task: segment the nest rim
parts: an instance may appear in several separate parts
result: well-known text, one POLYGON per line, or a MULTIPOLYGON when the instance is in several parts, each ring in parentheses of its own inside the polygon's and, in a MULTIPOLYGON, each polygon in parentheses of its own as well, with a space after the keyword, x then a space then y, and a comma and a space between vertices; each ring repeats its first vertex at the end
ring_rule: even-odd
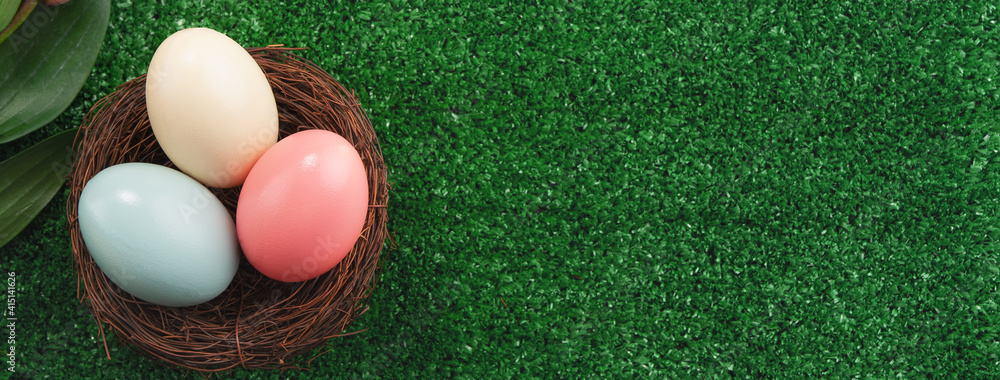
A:
MULTIPOLYGON (((381 275, 381 250, 388 236, 386 229, 388 196, 387 171, 377 136, 368 116, 354 94, 321 68, 293 52, 304 49, 273 46, 246 49, 265 73, 279 109, 279 140, 300 130, 323 129, 338 133, 355 146, 362 158, 368 178, 369 206, 361 236, 346 257, 334 268, 321 276, 304 282, 286 283, 271 279, 258 272, 242 254, 237 274, 224 292, 206 303, 180 308, 160 306, 135 298, 110 281, 93 260, 84 244, 77 219, 77 204, 84 185, 103 168, 126 162, 148 162, 176 169, 160 148, 149 125, 145 102, 145 75, 130 80, 97 102, 86 115, 76 137, 77 154, 68 177, 70 190, 66 209, 77 281, 77 297, 88 309, 98 325, 106 355, 110 359, 104 324, 123 343, 144 355, 173 366, 204 372, 222 372, 240 368, 301 369, 299 356, 324 345, 332 338, 351 335, 364 331, 345 332, 351 323, 368 310, 367 303, 381 275)), ((234 218, 240 187, 222 189, 209 187, 234 218)))

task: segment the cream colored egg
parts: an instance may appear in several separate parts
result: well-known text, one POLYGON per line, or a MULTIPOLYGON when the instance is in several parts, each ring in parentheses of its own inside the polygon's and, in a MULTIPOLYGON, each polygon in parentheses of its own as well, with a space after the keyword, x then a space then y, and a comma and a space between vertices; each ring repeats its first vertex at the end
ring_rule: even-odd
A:
POLYGON ((278 140, 278 116, 274 95, 262 70, 246 50, 228 36, 208 28, 192 28, 176 32, 163 41, 152 56, 146 80, 146 99, 149 120, 156 139, 165 153, 179 169, 207 186, 225 188, 241 185, 258 158, 278 140))

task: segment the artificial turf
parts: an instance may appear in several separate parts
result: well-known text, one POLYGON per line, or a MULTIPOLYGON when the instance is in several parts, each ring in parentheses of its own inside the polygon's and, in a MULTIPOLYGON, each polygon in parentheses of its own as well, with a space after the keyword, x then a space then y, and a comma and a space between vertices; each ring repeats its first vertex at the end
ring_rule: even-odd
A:
MULTIPOLYGON (((144 73, 155 47, 172 32, 189 27, 212 27, 248 47, 272 44, 310 48, 301 52, 358 94, 379 135, 392 186, 389 229, 399 247, 383 250, 383 274, 366 313, 350 328, 364 333, 330 340, 327 353, 308 363, 309 372, 237 371, 226 376, 239 379, 316 378, 818 378, 995 378, 1000 376, 998 156, 998 18, 996 5, 989 1, 865 2, 707 1, 370 2, 344 1, 113 3, 110 26, 91 78, 65 114, 38 132, 0 148, 0 160, 49 135, 78 125, 87 109, 117 85, 144 73)), ((3 248, 4 270, 18 273, 17 377, 189 378, 195 374, 159 365, 109 339, 112 360, 107 360, 97 326, 77 299, 66 224, 64 192, 15 240, 3 248)))

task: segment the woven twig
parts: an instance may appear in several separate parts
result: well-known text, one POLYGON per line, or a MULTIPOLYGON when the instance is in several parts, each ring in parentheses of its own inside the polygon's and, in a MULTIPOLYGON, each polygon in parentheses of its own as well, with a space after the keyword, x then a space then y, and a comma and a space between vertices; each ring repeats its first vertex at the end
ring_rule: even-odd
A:
MULTIPOLYGON (((351 322, 368 309, 366 303, 380 275, 379 257, 386 235, 388 193, 385 166, 376 134, 367 116, 354 95, 322 69, 291 52, 295 49, 270 46, 248 50, 267 76, 278 104, 280 138, 303 129, 327 129, 341 135, 355 146, 362 158, 368 175, 369 207, 362 235, 350 253, 331 271, 315 279, 299 283, 283 283, 264 276, 242 258, 236 276, 224 293, 207 303, 181 308, 162 307, 134 298, 110 281, 94 262, 84 244, 77 220, 77 204, 84 185, 101 170, 112 165, 129 162, 148 162, 175 168, 156 142, 148 120, 145 99, 145 75, 117 87, 115 92, 102 99, 88 112, 77 136, 80 150, 71 172, 67 212, 78 281, 77 295, 93 314, 103 334, 106 326, 123 342, 144 354, 172 365, 206 372, 231 370, 238 367, 255 368, 299 368, 298 356, 324 344, 328 339, 358 332, 346 332, 351 322)), ((212 190, 234 216, 239 193, 238 188, 212 190)))

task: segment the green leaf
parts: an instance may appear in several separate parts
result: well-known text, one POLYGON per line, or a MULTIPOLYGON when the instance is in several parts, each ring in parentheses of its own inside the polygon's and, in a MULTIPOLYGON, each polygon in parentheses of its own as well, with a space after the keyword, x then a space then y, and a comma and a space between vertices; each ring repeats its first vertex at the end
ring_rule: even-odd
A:
POLYGON ((0 0, 0 26, 4 27, 0 31, 0 44, 21 25, 38 3, 34 0, 27 0, 23 1, 17 0, 0 0))
POLYGON ((74 128, 55 135, 0 163, 0 246, 4 245, 16 236, 50 201, 65 181, 72 162, 73 153, 72 144, 78 129, 74 128))
POLYGON ((0 0, 0 25, 5 27, 10 24, 14 17, 21 4, 21 0, 0 0))
POLYGON ((52 121, 73 101, 91 72, 102 43, 109 19, 110 7, 109 0, 76 0, 56 7, 41 6, 36 8, 16 32, 0 45, 0 143, 7 142, 33 131, 52 121))

